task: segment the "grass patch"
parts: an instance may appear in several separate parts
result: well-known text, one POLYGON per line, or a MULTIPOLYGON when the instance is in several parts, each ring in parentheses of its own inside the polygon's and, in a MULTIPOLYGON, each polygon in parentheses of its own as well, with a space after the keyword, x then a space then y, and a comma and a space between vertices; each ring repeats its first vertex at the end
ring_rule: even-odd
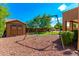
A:
POLYGON ((31 34, 42 35, 58 35, 59 33, 59 31, 54 31, 50 32, 35 32, 31 34))

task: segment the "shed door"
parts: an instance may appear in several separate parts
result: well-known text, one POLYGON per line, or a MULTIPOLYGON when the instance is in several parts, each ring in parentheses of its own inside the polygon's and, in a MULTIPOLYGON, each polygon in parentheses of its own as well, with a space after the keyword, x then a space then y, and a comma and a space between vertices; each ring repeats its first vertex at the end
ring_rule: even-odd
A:
POLYGON ((23 33, 23 27, 20 25, 18 25, 17 30, 17 35, 22 35, 23 33))
POLYGON ((10 28, 10 35, 12 36, 16 36, 17 34, 17 26, 15 25, 11 25, 10 28))
POLYGON ((11 36, 13 36, 22 35, 23 33, 23 26, 18 24, 14 24, 10 26, 10 32, 11 36))

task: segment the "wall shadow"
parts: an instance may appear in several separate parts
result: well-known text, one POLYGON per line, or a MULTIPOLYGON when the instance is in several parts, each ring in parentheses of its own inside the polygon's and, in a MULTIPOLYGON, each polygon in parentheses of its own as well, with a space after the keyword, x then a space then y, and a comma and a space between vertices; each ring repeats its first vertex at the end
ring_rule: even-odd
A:
POLYGON ((52 43, 57 45, 55 46, 54 46, 57 50, 62 51, 60 50, 64 50, 62 46, 62 43, 60 39, 58 39, 52 42, 52 43))

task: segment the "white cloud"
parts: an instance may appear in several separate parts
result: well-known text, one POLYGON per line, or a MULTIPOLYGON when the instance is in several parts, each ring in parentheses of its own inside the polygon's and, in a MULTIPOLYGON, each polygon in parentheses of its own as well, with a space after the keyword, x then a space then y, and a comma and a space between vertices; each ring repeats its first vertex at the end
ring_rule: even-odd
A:
POLYGON ((61 11, 62 11, 66 10, 67 6, 64 4, 63 4, 57 8, 61 11))
POLYGON ((67 11, 74 8, 78 7, 78 3, 74 3, 69 5, 63 4, 58 7, 59 10, 63 12, 63 11, 67 11))
MULTIPOLYGON (((57 18, 51 18, 51 26, 53 27, 57 22, 57 18)), ((58 19, 61 24, 62 22, 62 17, 59 17, 58 19)))

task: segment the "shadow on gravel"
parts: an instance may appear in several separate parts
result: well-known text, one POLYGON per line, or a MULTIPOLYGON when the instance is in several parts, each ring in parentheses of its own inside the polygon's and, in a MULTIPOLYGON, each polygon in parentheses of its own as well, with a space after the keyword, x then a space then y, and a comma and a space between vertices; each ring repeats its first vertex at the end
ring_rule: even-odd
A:
POLYGON ((66 51, 64 52, 63 53, 63 54, 68 56, 72 54, 72 52, 70 51, 66 51))
POLYGON ((18 44, 25 47, 36 50, 41 51, 43 51, 51 45, 49 45, 43 48, 36 48, 28 46, 29 45, 24 45, 18 42, 15 42, 18 44))
POLYGON ((37 48, 31 47, 27 45, 24 45, 18 42, 23 41, 25 40, 27 35, 25 35, 23 39, 15 42, 16 43, 22 46, 32 49, 40 51, 49 51, 47 50, 46 49, 51 46, 51 42, 50 45, 47 46, 43 48, 37 48))
POLYGON ((51 44, 47 46, 42 48, 39 47, 39 48, 30 47, 30 46, 19 43, 21 40, 20 41, 16 41, 16 43, 22 46, 32 49, 40 51, 44 51, 55 50, 53 48, 54 48, 60 51, 60 50, 64 50, 62 47, 62 45, 60 39, 55 40, 57 41, 53 41, 50 43, 51 44), (50 46, 51 48, 52 49, 47 50, 50 46), (57 45, 55 46, 54 45, 55 43, 57 45), (53 46, 55 47, 51 47, 53 46))
POLYGON ((41 51, 46 51, 52 50, 54 48, 60 51, 63 50, 62 43, 61 45, 61 40, 60 39, 56 39, 56 40, 51 42, 50 45, 47 46, 42 48, 38 47, 40 48, 29 47, 31 46, 21 44, 21 43, 18 42, 23 41, 25 40, 27 35, 25 35, 23 39, 18 41, 16 41, 16 43, 22 46, 36 50, 41 51), (53 48, 50 48, 52 49, 47 50, 47 48, 51 47, 53 48), (54 45, 55 43, 57 45, 55 46, 54 45), (54 47, 52 47, 52 46, 54 46, 54 47))
POLYGON ((60 51, 63 50, 64 50, 62 46, 61 40, 59 39, 55 40, 57 41, 53 41, 53 44, 56 44, 55 48, 60 51))

